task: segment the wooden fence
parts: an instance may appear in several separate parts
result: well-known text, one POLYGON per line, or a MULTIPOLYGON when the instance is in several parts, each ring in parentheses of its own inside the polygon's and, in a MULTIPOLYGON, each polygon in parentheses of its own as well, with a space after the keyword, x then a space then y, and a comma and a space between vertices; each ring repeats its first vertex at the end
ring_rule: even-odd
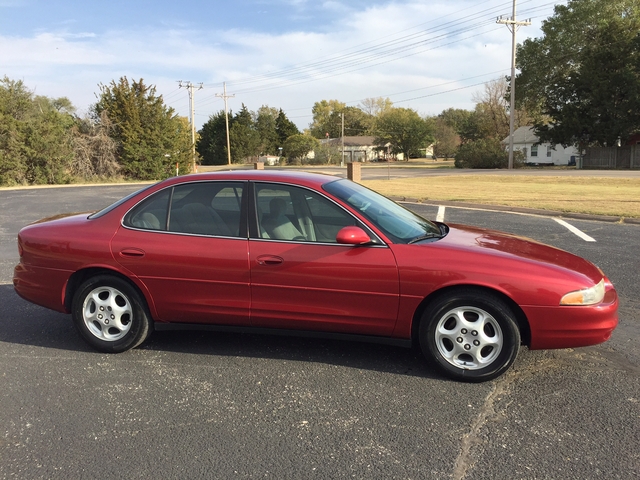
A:
POLYGON ((582 160, 582 168, 587 169, 640 169, 640 145, 631 145, 633 146, 613 147, 591 147, 586 149, 586 153, 582 160))

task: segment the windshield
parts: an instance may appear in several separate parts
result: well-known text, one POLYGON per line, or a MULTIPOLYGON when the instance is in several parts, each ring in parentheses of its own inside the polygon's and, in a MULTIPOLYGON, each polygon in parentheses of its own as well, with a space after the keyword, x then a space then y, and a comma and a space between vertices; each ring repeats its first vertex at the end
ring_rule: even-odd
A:
POLYGON ((342 179, 324 185, 323 188, 329 193, 337 197, 353 207, 378 228, 395 243, 412 243, 423 239, 438 238, 442 236, 440 228, 435 224, 417 215, 389 199, 356 183, 342 179))

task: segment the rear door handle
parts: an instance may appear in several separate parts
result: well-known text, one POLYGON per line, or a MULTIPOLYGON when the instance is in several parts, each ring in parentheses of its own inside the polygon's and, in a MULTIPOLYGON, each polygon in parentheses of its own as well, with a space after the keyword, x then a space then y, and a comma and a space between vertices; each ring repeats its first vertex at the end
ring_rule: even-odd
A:
POLYGON ((276 265, 284 263, 284 259, 278 256, 272 255, 263 255, 256 258, 259 265, 276 265))
POLYGON ((135 257, 139 258, 144 257, 145 253, 143 250, 135 248, 126 248, 128 249, 124 249, 119 252, 120 256, 125 257, 135 257))

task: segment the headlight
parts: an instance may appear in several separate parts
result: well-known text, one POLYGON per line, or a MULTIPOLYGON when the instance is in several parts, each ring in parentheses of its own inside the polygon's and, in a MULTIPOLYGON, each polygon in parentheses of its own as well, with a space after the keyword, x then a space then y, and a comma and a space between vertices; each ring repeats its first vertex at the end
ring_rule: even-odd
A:
POLYGON ((560 305, 592 305, 600 303, 603 299, 605 294, 604 278, 598 284, 590 288, 585 289, 568 293, 561 298, 560 305))

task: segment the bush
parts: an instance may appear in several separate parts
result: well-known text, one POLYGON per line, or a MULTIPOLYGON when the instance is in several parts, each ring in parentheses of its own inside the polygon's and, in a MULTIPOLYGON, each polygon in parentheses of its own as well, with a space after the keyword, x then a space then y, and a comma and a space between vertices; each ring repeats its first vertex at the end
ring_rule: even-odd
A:
MULTIPOLYGON (((496 139, 480 139, 460 145, 457 151, 455 159, 455 167, 460 168, 492 169, 499 168, 508 168, 508 152, 500 141, 496 139)), ((518 167, 522 166, 522 161, 520 152, 516 152, 514 156, 514 167, 518 167)))

